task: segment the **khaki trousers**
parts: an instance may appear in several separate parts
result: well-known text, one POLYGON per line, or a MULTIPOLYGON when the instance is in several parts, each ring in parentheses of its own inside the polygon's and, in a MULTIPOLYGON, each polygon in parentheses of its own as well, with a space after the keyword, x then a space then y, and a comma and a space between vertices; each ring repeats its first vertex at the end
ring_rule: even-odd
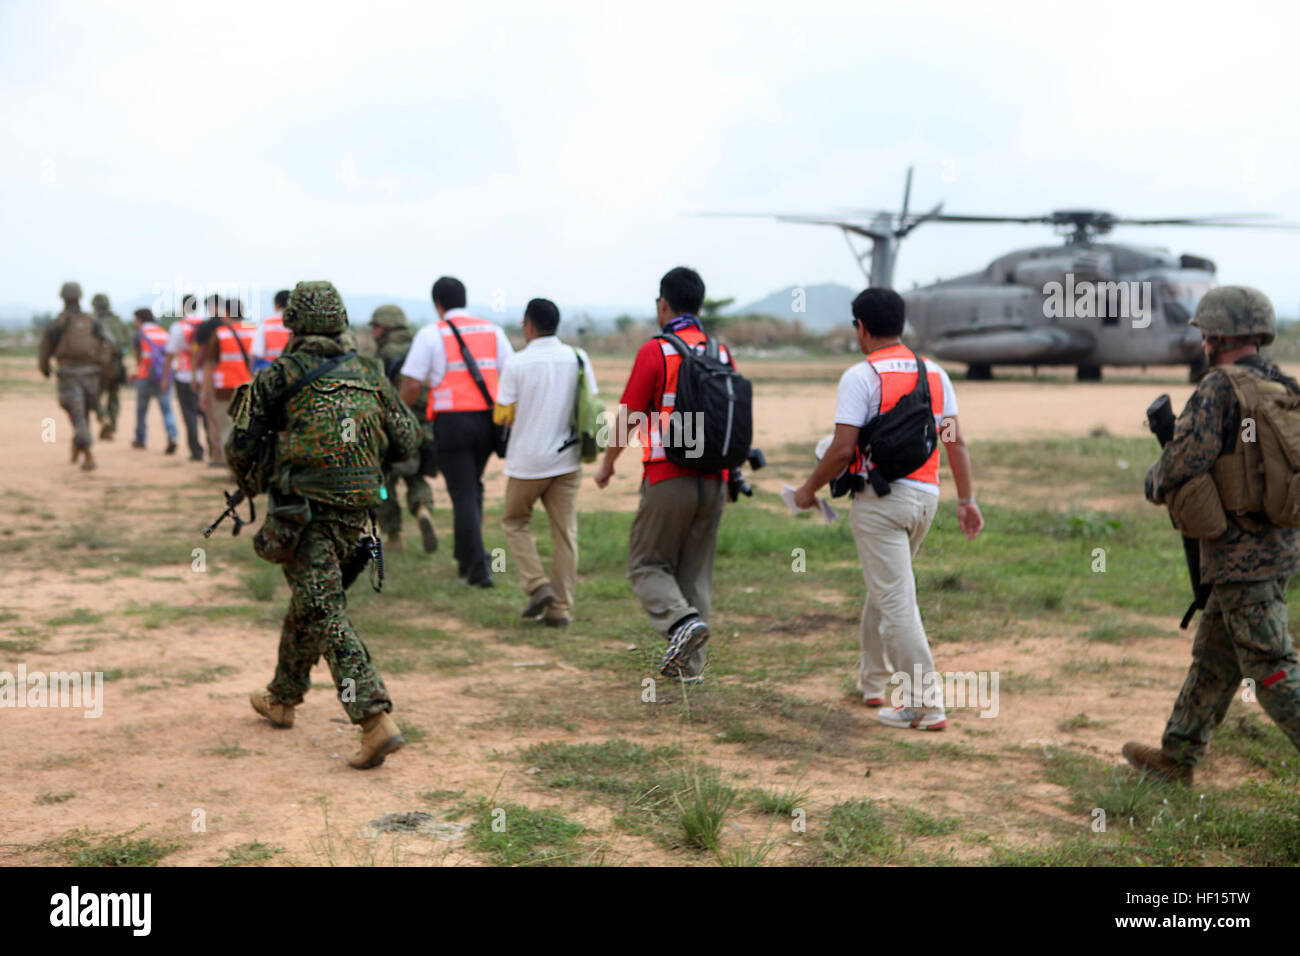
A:
MULTIPOLYGON (((628 580, 655 628, 663 634, 685 617, 695 613, 707 623, 711 612, 711 589, 717 534, 723 508, 725 488, 721 480, 683 475, 653 484, 642 482, 640 502, 630 534, 628 580)), ((683 665, 684 676, 698 676, 706 661, 707 644, 683 665)))
POLYGON ((865 697, 881 697, 894 672, 907 674, 905 706, 923 707, 922 693, 934 666, 918 607, 912 562, 936 514, 939 498, 894 482, 890 494, 879 498, 870 487, 854 496, 850 520, 867 591, 859 627, 860 657, 858 687, 865 697))
POLYGON ((578 549, 576 504, 581 478, 581 470, 567 474, 543 479, 508 478, 502 523, 511 555, 519 571, 520 583, 525 593, 530 595, 541 585, 549 583, 557 596, 545 615, 553 619, 567 617, 573 604, 577 573, 578 549), (553 546, 552 573, 548 581, 529 528, 534 506, 539 499, 547 512, 553 546))

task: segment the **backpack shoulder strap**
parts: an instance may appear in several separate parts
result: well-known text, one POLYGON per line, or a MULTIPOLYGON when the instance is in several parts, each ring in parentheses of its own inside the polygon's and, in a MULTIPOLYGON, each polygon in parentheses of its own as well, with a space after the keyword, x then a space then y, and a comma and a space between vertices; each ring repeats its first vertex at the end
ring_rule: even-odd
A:
POLYGON ((928 380, 928 371, 924 358, 919 355, 913 350, 909 348, 909 351, 917 365, 918 375, 918 379, 913 391, 920 391, 924 399, 926 406, 931 404, 930 390, 928 380))
POLYGON ((220 324, 229 331, 234 338, 243 359, 246 369, 251 372, 252 370, 252 364, 250 358, 238 333, 230 324, 226 319, 222 318, 220 324))

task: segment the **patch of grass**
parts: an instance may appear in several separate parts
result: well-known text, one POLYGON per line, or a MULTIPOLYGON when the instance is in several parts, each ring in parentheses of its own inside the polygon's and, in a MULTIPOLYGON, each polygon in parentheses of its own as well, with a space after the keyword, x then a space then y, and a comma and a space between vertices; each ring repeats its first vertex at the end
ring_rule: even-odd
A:
POLYGON ((870 799, 837 803, 819 820, 814 818, 808 821, 809 855, 814 863, 824 865, 858 865, 893 862, 901 852, 901 845, 876 801, 870 799))
POLYGON ((66 862, 74 866, 97 867, 141 867, 156 866, 159 861, 179 849, 179 843, 151 837, 131 839, 134 830, 123 834, 115 835, 93 842, 90 832, 80 831, 69 835, 51 844, 42 845, 41 849, 50 849, 62 856, 66 862))
POLYGON ((1274 778, 1295 781, 1300 774, 1300 756, 1285 734, 1270 721, 1265 721, 1255 714, 1239 707, 1231 712, 1215 732, 1212 746, 1217 752, 1237 756, 1253 766, 1267 770, 1274 778))
POLYGON ((686 775, 683 793, 674 795, 680 815, 680 824, 687 846, 717 852, 719 838, 726 815, 737 798, 736 791, 721 781, 715 772, 701 767, 696 767, 686 775))
POLYGON ((797 789, 792 787, 782 790, 767 790, 759 788, 751 788, 747 794, 748 802, 757 810, 764 813, 786 817, 790 816, 798 809, 806 807, 812 791, 807 788, 797 789))
POLYGON ((44 625, 52 627, 60 627, 64 626, 94 624, 103 620, 103 615, 96 613, 84 608, 77 608, 72 611, 43 620, 44 625))
POLYGON ((1080 730, 1107 726, 1108 722, 1096 720, 1085 713, 1080 713, 1071 717, 1058 721, 1056 725, 1058 730, 1068 733, 1076 732, 1080 730))
POLYGON ((233 759, 257 754, 258 752, 243 748, 238 742, 230 743, 223 742, 218 746, 201 751, 203 755, 224 757, 229 759, 233 759))
POLYGON ((39 805, 51 805, 65 802, 76 795, 72 792, 61 792, 57 793, 47 792, 36 797, 35 802, 39 805))
POLYGON ((910 834, 920 836, 936 836, 949 835, 956 832, 960 828, 962 820, 958 817, 938 818, 924 812, 911 807, 903 807, 902 812, 902 824, 904 831, 910 834))
POLYGON ((222 867, 251 866, 259 866, 269 861, 277 854, 284 852, 281 847, 254 841, 240 844, 227 849, 225 857, 214 860, 222 867))
POLYGON ((487 799, 480 799, 471 807, 472 821, 468 832, 470 844, 475 850, 489 855, 493 862, 502 865, 570 865, 582 850, 577 838, 586 831, 585 827, 567 820, 558 812, 548 809, 537 810, 518 804, 491 805, 487 799))
POLYGON ((398 724, 402 737, 409 743, 415 743, 420 741, 426 739, 428 735, 427 731, 420 727, 403 720, 399 720, 398 724))
POLYGON ((420 798, 427 803, 434 804, 442 804, 457 800, 464 795, 465 790, 453 790, 441 789, 439 790, 428 791, 420 793, 420 798))

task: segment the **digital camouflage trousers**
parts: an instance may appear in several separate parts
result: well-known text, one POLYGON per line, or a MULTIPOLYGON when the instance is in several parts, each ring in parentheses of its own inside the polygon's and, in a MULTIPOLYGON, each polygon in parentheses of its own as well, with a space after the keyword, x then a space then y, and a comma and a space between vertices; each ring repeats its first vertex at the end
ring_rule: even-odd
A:
POLYGON ((1192 648, 1192 663, 1161 740, 1164 755, 1188 766, 1201 761, 1213 731, 1222 721, 1244 678, 1252 681, 1255 695, 1265 711, 1300 750, 1300 662, 1287 629, 1286 576, 1272 580, 1215 584, 1201 617, 1192 648))
POLYGON ((351 554, 364 525, 365 512, 333 509, 328 519, 315 518, 305 526, 292 558, 284 566, 284 575, 291 589, 290 604, 283 623, 276 674, 268 689, 278 701, 296 706, 310 687, 310 672, 321 656, 325 656, 341 703, 354 725, 367 717, 392 710, 391 699, 365 645, 348 617, 341 575, 341 562, 351 554))

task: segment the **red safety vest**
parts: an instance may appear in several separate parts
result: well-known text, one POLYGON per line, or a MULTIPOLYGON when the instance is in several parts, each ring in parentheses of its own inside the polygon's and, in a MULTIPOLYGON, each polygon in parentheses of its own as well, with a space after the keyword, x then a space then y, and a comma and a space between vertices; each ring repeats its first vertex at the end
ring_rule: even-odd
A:
POLYGON ((257 326, 244 322, 234 325, 234 335, 225 324, 217 326, 216 334, 219 350, 219 359, 214 369, 212 382, 215 389, 233 389, 251 380, 251 373, 243 355, 248 354, 251 363, 251 350, 253 337, 257 326), (242 352, 240 348, 241 342, 243 346, 242 352))
MULTIPOLYGON (((643 462, 667 461, 662 442, 662 433, 675 407, 676 394, 679 371, 683 358, 674 346, 665 340, 659 339, 665 364, 664 388, 659 401, 657 411, 651 410, 648 421, 638 428, 643 462)), ((677 332, 677 336, 690 347, 701 350, 707 337, 698 327, 689 326, 677 332)), ((731 360, 725 345, 719 344, 719 359, 729 365, 731 360)))
POLYGON ((184 331, 184 340, 187 347, 176 355, 176 372, 181 373, 192 372, 194 367, 193 352, 193 340, 196 328, 205 320, 197 316, 189 316, 180 320, 184 331))
POLYGON ((149 377, 154 351, 156 347, 159 356, 165 356, 168 337, 167 331, 155 323, 147 322, 140 327, 139 334, 141 339, 140 348, 140 355, 137 365, 136 379, 141 380, 149 377))
MULTIPOLYGON (((911 391, 917 384, 917 366, 908 347, 900 343, 875 350, 865 357, 880 376, 880 415, 893 408, 903 396, 911 391)), ((939 487, 940 453, 937 448, 919 469, 903 477, 939 487)), ((927 372, 932 410, 937 417, 943 411, 943 390, 941 373, 936 369, 927 372)), ((859 450, 855 455, 852 471, 864 475, 869 470, 859 450)))
MULTIPOLYGON (((439 412, 467 412, 489 410, 491 406, 487 403, 464 362, 457 339, 446 319, 439 319, 438 326, 447 360, 446 371, 441 381, 430 392, 426 416, 431 422, 439 412)), ((497 328, 492 322, 468 316, 456 316, 454 320, 456 328, 476 362, 490 395, 495 399, 498 381, 498 351, 497 328)))
POLYGON ((262 332, 265 345, 265 353, 264 357, 266 361, 273 361, 281 355, 291 336, 291 331, 284 326, 282 317, 278 315, 270 315, 262 322, 262 332))

